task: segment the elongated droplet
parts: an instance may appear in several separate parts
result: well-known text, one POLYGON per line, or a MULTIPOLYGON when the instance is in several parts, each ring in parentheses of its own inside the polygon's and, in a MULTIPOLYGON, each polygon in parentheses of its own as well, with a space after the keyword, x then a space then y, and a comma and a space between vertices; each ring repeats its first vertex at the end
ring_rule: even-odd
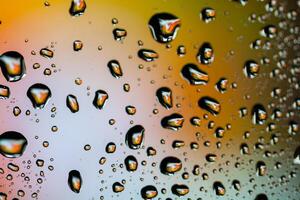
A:
POLYGON ((209 112, 214 115, 215 115, 219 114, 221 110, 221 106, 219 102, 216 100, 210 97, 203 97, 198 101, 198 105, 203 109, 209 112))
POLYGON ((128 147, 132 149, 139 149, 143 142, 144 138, 144 134, 145 130, 143 126, 139 125, 136 125, 129 129, 126 135, 125 141, 128 147))
POLYGON ((157 54, 154 50, 146 49, 140 49, 138 52, 138 56, 142 59, 147 62, 151 62, 157 59, 158 59, 159 56, 158 53, 157 54))
POLYGON ((70 15, 73 16, 78 16, 82 15, 85 11, 86 7, 86 3, 85 0, 72 0, 71 5, 69 11, 70 15))
POLYGON ((168 109, 172 108, 173 104, 172 93, 171 89, 167 87, 162 87, 157 90, 156 95, 158 99, 162 106, 163 106, 167 109, 168 109))
POLYGON ((211 45, 211 44, 206 42, 206 43, 203 44, 200 48, 197 55, 198 62, 202 64, 207 65, 211 64, 214 60, 214 51, 211 45))
POLYGON ((252 112, 252 118, 253 124, 262 125, 264 124, 267 119, 268 116, 266 111, 263 105, 259 104, 257 104, 253 107, 252 112))
POLYGON ((13 163, 8 163, 7 168, 11 170, 12 171, 16 172, 19 171, 19 166, 13 163))
POLYGON ((294 162, 293 160, 294 164, 299 164, 300 166, 300 146, 298 146, 294 153, 294 162))
POLYGON ((221 182, 217 181, 215 183, 214 181, 213 188, 214 190, 216 195, 220 196, 224 196, 226 192, 226 190, 224 186, 221 182))
POLYGON ((79 111, 79 104, 77 100, 76 96, 75 96, 71 94, 67 96, 66 100, 66 104, 68 108, 69 108, 72 113, 75 113, 79 111))
POLYGON ((250 60, 246 61, 246 62, 244 66, 244 72, 247 78, 253 79, 253 78, 257 77, 258 74, 260 70, 260 66, 253 60, 250 60))
POLYGON ((7 131, 0 135, 0 153, 4 156, 8 158, 16 158, 21 157, 27 146, 27 139, 20 133, 13 131, 7 131))
POLYGON ((138 162, 136 158, 134 156, 130 155, 126 157, 124 162, 125 164, 125 168, 126 166, 127 171, 131 172, 136 171, 138 166, 138 162))
POLYGON ((122 68, 121 67, 120 63, 116 60, 112 60, 110 61, 109 61, 107 65, 113 77, 117 78, 117 79, 123 76, 122 68))
POLYGON ((93 105, 98 109, 103 109, 104 106, 109 97, 107 93, 108 92, 106 92, 103 90, 99 90, 95 92, 95 96, 93 101, 93 105))
POLYGON ((163 128, 170 129, 176 131, 177 131, 182 128, 184 121, 184 119, 182 115, 175 113, 173 114, 172 114, 163 118, 161 121, 161 124, 163 128))
POLYGON ((258 161, 256 165, 256 171, 258 176, 265 176, 267 172, 267 168, 266 164, 262 161, 258 161))
POLYGON ((152 199, 156 197, 158 193, 158 192, 155 186, 149 185, 144 187, 141 190, 141 195, 143 199, 152 199))
POLYGON ((40 51, 40 55, 46 58, 52 58, 54 56, 54 52, 51 50, 47 48, 42 48, 40 51))
POLYGON ((117 41, 121 41, 124 40, 127 35, 127 31, 124 29, 119 28, 115 28, 113 31, 113 35, 115 40, 117 41))
POLYGON ((26 65, 25 67, 24 57, 19 53, 15 51, 9 51, 7 52, 6 52, 0 56, 0 66, 3 74, 6 80, 10 82, 15 82, 21 80, 26 74, 26 65))
POLYGON ((69 172, 68 180, 68 184, 71 190, 76 193, 79 193, 82 185, 82 179, 79 171, 75 170, 73 170, 69 172))
POLYGON ((10 90, 7 86, 1 85, 0 86, 0 99, 8 99, 10 95, 10 90))
POLYGON ((161 43, 165 43, 170 42, 176 38, 178 30, 180 29, 181 23, 180 19, 177 17, 169 13, 160 13, 153 15, 149 21, 149 27, 153 37, 155 40, 161 43))
POLYGON ((28 88, 27 95, 29 99, 30 99, 32 103, 34 108, 38 109, 42 109, 47 103, 51 97, 52 94, 51 93, 50 89, 46 85, 39 83, 37 83, 28 88))
POLYGON ((235 180, 232 181, 232 185, 235 190, 240 191, 241 187, 240 181, 235 179, 235 180))
POLYGON ((208 163, 209 162, 216 162, 217 158, 216 154, 214 154, 208 153, 205 157, 208 163))
POLYGON ((200 70, 197 65, 190 63, 188 64, 187 64, 182 68, 181 72, 183 76, 190 84, 195 85, 206 85, 209 80, 208 74, 205 72, 200 70))
POLYGON ((117 193, 121 192, 125 189, 124 185, 119 182, 115 182, 112 186, 113 192, 117 193))
POLYGON ((189 187, 187 185, 181 184, 174 184, 171 189, 173 194, 174 194, 178 196, 183 196, 189 193, 189 187))
POLYGON ((175 157, 171 156, 167 157, 166 157, 161 161, 160 165, 160 169, 161 173, 165 174, 166 175, 172 175, 176 172, 180 171, 182 167, 182 163, 181 160, 175 157))

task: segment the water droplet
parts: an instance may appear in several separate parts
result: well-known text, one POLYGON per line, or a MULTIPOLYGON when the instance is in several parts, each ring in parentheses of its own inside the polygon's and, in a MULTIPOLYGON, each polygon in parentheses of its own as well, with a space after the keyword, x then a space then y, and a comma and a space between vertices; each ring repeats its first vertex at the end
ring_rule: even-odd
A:
POLYGON ((112 186, 113 191, 116 193, 122 192, 125 188, 124 185, 118 182, 115 182, 112 186))
POLYGON ((99 90, 95 92, 95 96, 93 101, 93 105, 98 109, 103 109, 104 106, 106 102, 109 97, 107 93, 108 92, 106 92, 103 90, 99 90))
POLYGON ((174 184, 171 189, 173 194, 174 194, 178 196, 183 196, 189 193, 189 187, 187 185, 181 184, 174 184))
POLYGON ((7 200, 7 194, 6 194, 2 192, 0 192, 0 200, 7 200))
POLYGON ((205 158, 206 158, 207 162, 216 162, 217 158, 218 157, 214 154, 208 153, 210 154, 207 154, 205 158))
POLYGON ((215 115, 219 114, 221 110, 221 106, 219 102, 216 100, 210 97, 203 97, 198 101, 198 105, 203 109, 209 112, 214 115, 215 115))
POLYGON ((143 142, 144 138, 144 134, 145 130, 143 126, 139 125, 134 125, 136 126, 131 127, 128 131, 126 135, 125 141, 128 147, 132 149, 139 149, 143 142))
POLYGON ((12 171, 16 172, 19 171, 19 166, 15 164, 11 163, 8 163, 7 168, 11 170, 12 171))
POLYGON ((10 95, 10 89, 6 86, 0 84, 0 99, 8 99, 10 95))
POLYGON ((163 128, 170 129, 176 131, 177 131, 182 128, 184 121, 184 120, 183 116, 177 113, 173 113, 175 114, 172 114, 163 118, 161 121, 161 124, 163 128))
POLYGON ((206 85, 209 80, 208 74, 205 72, 200 70, 197 65, 189 63, 190 64, 186 64, 182 69, 181 72, 183 76, 190 84, 195 85, 206 85))
POLYGON ((233 186, 235 190, 240 191, 241 187, 240 181, 235 179, 235 180, 232 181, 232 186, 233 186))
POLYGON ((82 15, 85 11, 86 7, 86 3, 85 0, 72 0, 71 5, 69 11, 70 15, 73 16, 78 16, 82 15))
POLYGON ((226 192, 226 190, 224 186, 221 182, 217 181, 215 182, 214 182, 213 186, 214 192, 215 190, 216 195, 220 196, 224 196, 226 192))
POLYGON ((162 87, 160 88, 156 91, 156 95, 158 99, 162 106, 163 106, 167 109, 168 109, 172 108, 173 104, 172 96, 172 92, 170 88, 166 87, 162 87))
POLYGON ((206 65, 212 64, 214 60, 214 51, 210 43, 206 42, 199 48, 199 50, 197 55, 197 59, 199 63, 206 65))
POLYGON ((69 108, 72 113, 75 113, 79 111, 79 104, 77 100, 76 96, 75 96, 71 94, 67 96, 66 100, 66 104, 68 108, 69 108))
POLYGON ((252 118, 253 124, 262 125, 264 124, 267 119, 268 116, 266 111, 263 105, 259 104, 257 104, 253 107, 252 112, 252 116, 253 116, 252 118))
POLYGON ((75 40, 73 43, 73 49, 74 51, 78 51, 82 49, 83 48, 83 44, 82 41, 78 40, 75 40))
POLYGON ((127 114, 130 115, 134 115, 136 112, 136 108, 133 106, 129 106, 131 105, 127 106, 126 107, 125 109, 127 114))
POLYGON ((262 36, 266 37, 271 39, 276 37, 277 33, 277 29, 276 26, 272 25, 268 25, 264 27, 261 31, 262 32, 260 32, 262 36))
POLYGON ((178 31, 181 25, 181 22, 179 18, 169 13, 160 13, 153 15, 149 21, 149 27, 153 37, 155 40, 161 43, 165 43, 170 42, 176 38, 177 34, 178 31))
POLYGON ((116 60, 112 60, 110 61, 109 61, 107 65, 113 77, 117 78, 117 79, 123 76, 122 68, 121 67, 120 63, 116 60))
POLYGON ((47 48, 42 48, 40 51, 40 55, 46 58, 52 58, 54 56, 54 52, 51 50, 47 48))
POLYGON ((115 143, 111 142, 107 144, 106 149, 105 149, 107 153, 114 153, 116 151, 116 147, 115 143))
POLYGON ((37 109, 42 109, 46 105, 50 98, 52 94, 51 93, 50 89, 46 85, 39 83, 35 83, 37 84, 34 84, 28 89, 27 94, 28 98, 30 99, 32 103, 34 108, 37 109))
POLYGON ((79 193, 82 185, 82 179, 79 171, 75 170, 71 170, 69 173, 68 180, 68 184, 71 190, 76 193, 79 193))
POLYGON ((170 157, 166 157, 161 161, 160 165, 160 169, 161 173, 165 174, 166 175, 172 175, 176 172, 180 171, 182 167, 182 163, 181 160, 175 157, 169 156, 170 157))
POLYGON ((13 109, 13 112, 14 116, 17 116, 21 114, 21 109, 17 106, 16 105, 13 109))
POLYGON ((152 199, 156 197, 158 193, 158 192, 155 186, 150 185, 143 187, 141 190, 141 194, 142 198, 147 199, 152 199))
POLYGON ((219 92, 222 93, 226 92, 229 82, 228 81, 226 78, 222 78, 216 83, 216 87, 219 92))
POLYGON ((177 55, 180 57, 184 57, 182 56, 186 55, 186 50, 185 46, 181 45, 179 45, 177 49, 177 55))
POLYGON ((252 79, 256 77, 257 77, 258 74, 260 70, 260 66, 253 60, 249 60, 245 63, 244 68, 244 72, 246 76, 247 77, 252 79))
POLYGON ((10 82, 15 82, 21 80, 26 74, 26 68, 24 60, 24 58, 20 53, 13 51, 9 51, 7 52, 6 52, 0 56, 0 66, 3 74, 6 80, 10 82))
POLYGON ((7 131, 0 135, 0 153, 4 156, 8 158, 16 158, 21 157, 27 146, 27 139, 20 133, 13 131, 7 131))
POLYGON ((158 59, 159 55, 155 51, 148 49, 140 49, 138 52, 138 56, 142 59, 147 62, 151 62, 157 59, 158 59))
POLYGON ((268 197, 264 194, 258 194, 255 198, 255 200, 268 200, 268 197))
POLYGON ((136 171, 138 166, 138 162, 136 158, 134 156, 130 155, 126 157, 124 162, 125 164, 125 168, 126 166, 127 171, 131 172, 136 171))
POLYGON ((266 164, 262 161, 258 161, 256 165, 256 169, 258 177, 259 176, 265 176, 267 172, 267 168, 266 164))
POLYGON ((201 16, 200 14, 202 20, 206 23, 208 23, 214 20, 215 20, 216 16, 216 12, 215 9, 208 7, 203 9, 202 8, 201 14, 201 16))
POLYGON ((121 41, 124 40, 127 35, 127 31, 124 29, 119 28, 115 28, 113 31, 113 35, 115 40, 117 41, 121 41))
POLYGON ((298 146, 294 153, 294 162, 293 160, 294 164, 299 164, 300 166, 300 146, 298 146))

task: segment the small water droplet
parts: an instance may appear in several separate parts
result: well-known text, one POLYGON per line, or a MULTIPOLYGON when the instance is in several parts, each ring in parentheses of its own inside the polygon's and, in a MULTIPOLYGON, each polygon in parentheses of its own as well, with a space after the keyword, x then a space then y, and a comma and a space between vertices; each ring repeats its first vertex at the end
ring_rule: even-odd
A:
POLYGON ((50 89, 46 85, 39 83, 35 83, 37 84, 34 84, 28 89, 27 94, 28 98, 31 100, 32 104, 35 109, 40 109, 44 108, 44 107, 47 103, 51 97, 52 94, 51 93, 50 89))
POLYGON ((78 16, 83 15, 83 12, 84 14, 86 8, 86 4, 85 0, 72 0, 71 5, 69 11, 70 15, 73 16, 78 16))
POLYGON ((9 51, 4 53, 0 56, 0 66, 3 74, 6 80, 10 82, 15 82, 21 80, 26 74, 26 68, 24 58, 20 53, 13 51, 9 51))
POLYGON ((79 104, 77 100, 76 96, 75 96, 71 94, 67 96, 66 100, 66 104, 68 108, 69 108, 72 113, 75 113, 79 111, 79 104))
POLYGON ((157 54, 154 50, 146 49, 140 49, 138 52, 138 56, 142 59, 147 62, 151 62, 157 59, 158 59, 159 56, 158 53, 157 54))
POLYGON ((95 98, 94 96, 93 104, 96 108, 101 110, 101 108, 102 110, 104 106, 109 97, 107 93, 108 92, 106 92, 103 90, 97 90, 95 93, 95 98))

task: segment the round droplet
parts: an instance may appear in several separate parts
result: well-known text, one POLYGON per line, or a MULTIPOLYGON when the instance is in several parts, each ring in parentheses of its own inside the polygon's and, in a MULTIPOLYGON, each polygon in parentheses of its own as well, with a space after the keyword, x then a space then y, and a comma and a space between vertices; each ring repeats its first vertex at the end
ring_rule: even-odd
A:
POLYGON ((16 158, 21 157, 27 146, 27 139, 20 133, 13 131, 7 131, 0 135, 0 153, 4 156, 8 158, 16 158))
POLYGON ((217 181, 218 182, 214 182, 213 187, 214 190, 216 195, 220 196, 224 196, 226 192, 226 190, 224 186, 221 182, 217 181))
POLYGON ((124 185, 118 182, 115 182, 112 186, 113 192, 117 193, 121 192, 125 189, 124 185))
POLYGON ((215 9, 208 7, 203 9, 202 8, 201 14, 201 16, 200 14, 202 20, 206 23, 208 23, 214 20, 215 20, 216 16, 216 12, 215 9))
POLYGON ((159 13, 154 15, 153 15, 149 21, 149 27, 153 37, 155 40, 161 43, 165 43, 170 42, 176 38, 177 34, 178 31, 181 25, 181 23, 180 19, 173 15, 169 13, 159 13))
POLYGON ((258 74, 260 70, 260 66, 253 60, 249 60, 245 63, 244 68, 244 72, 246 76, 247 77, 252 79, 256 77, 257 77, 258 74))
POLYGON ((51 93, 50 89, 46 85, 39 83, 37 83, 28 88, 27 95, 30 100, 31 100, 32 104, 35 109, 42 109, 46 105, 50 98, 52 94, 51 93))
POLYGON ((259 104, 257 104, 253 107, 252 112, 252 120, 253 124, 262 125, 264 124, 267 119, 268 116, 266 111, 263 105, 259 104))
POLYGON ((255 200, 268 200, 268 197, 264 194, 258 194, 255 198, 255 200))
POLYGON ((10 82, 15 82, 21 80, 26 74, 26 65, 25 67, 24 57, 19 53, 15 51, 9 51, 7 52, 6 52, 0 56, 0 66, 3 74, 6 80, 10 82))
POLYGON ((134 156, 130 155, 131 156, 127 156, 124 161, 126 169, 127 169, 127 171, 131 172, 136 171, 138 166, 138 162, 136 158, 134 156))
POLYGON ((143 126, 139 125, 136 125, 129 129, 126 135, 125 141, 128 147, 132 149, 139 149, 143 142, 144 138, 144 134, 145 130, 143 126))
POLYGON ((160 165, 160 169, 161 173, 165 174, 166 175, 172 175, 176 172, 180 171, 182 167, 182 163, 181 160, 175 157, 171 156, 165 158, 161 161, 160 165))
POLYGON ((10 91, 9 87, 5 86, 0 84, 0 99, 8 99, 10 95, 10 91))
POLYGON ((82 185, 82 179, 79 171, 75 170, 71 170, 69 173, 68 180, 68 184, 71 190, 76 193, 79 193, 82 185))
POLYGON ((267 168, 266 164, 262 161, 258 161, 256 165, 256 171, 258 176, 265 176, 267 172, 267 168))
POLYGON ((197 55, 197 59, 199 63, 206 65, 212 64, 212 63, 214 60, 214 51, 210 43, 206 42, 199 48, 199 50, 197 55))
POLYGON ((106 148, 106 152, 109 153, 114 153, 116 151, 116 147, 115 143, 111 142, 107 144, 106 148))

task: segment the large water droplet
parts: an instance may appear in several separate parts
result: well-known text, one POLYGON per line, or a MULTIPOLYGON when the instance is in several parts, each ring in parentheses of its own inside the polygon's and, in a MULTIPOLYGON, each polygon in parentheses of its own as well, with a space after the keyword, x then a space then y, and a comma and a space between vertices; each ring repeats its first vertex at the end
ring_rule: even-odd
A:
POLYGON ((138 166, 138 162, 136 158, 134 156, 130 155, 126 157, 124 162, 125 164, 125 168, 126 166, 127 171, 131 172, 136 171, 138 166))
POLYGON ((75 96, 71 94, 67 96, 66 100, 66 104, 68 108, 69 108, 72 113, 75 113, 79 111, 79 104, 77 100, 76 96, 75 96))
POLYGON ((206 85, 209 80, 208 74, 205 72, 200 70, 197 65, 190 63, 188 64, 187 64, 182 68, 181 72, 183 76, 190 84, 195 85, 206 85))
POLYGON ((161 161, 160 165, 160 169, 161 173, 165 174, 166 175, 172 175, 176 172, 180 171, 182 167, 182 163, 181 160, 175 157, 171 156, 165 158, 161 161))
POLYGON ((176 131, 177 131, 182 128, 184 121, 184 120, 183 116, 177 113, 173 113, 175 114, 172 114, 163 118, 161 121, 161 124, 163 128, 170 129, 176 131))
POLYGON ((153 38, 157 41, 161 43, 165 43, 170 42, 175 39, 178 31, 180 27, 181 23, 180 19, 173 15, 169 13, 159 13, 154 15, 153 15, 149 21, 149 27, 151 31, 153 38))
POLYGON ((158 99, 162 106, 163 106, 167 109, 168 109, 172 108, 173 104, 172 93, 171 89, 167 87, 163 87, 159 88, 156 92, 156 95, 158 99))
POLYGON ((147 199, 152 199, 156 197, 158 193, 158 192, 155 186, 150 185, 143 187, 141 190, 141 194, 142 198, 147 199))
POLYGON ((171 189, 173 194, 174 194, 178 196, 183 196, 189 193, 189 187, 187 185, 181 184, 174 184, 171 189))
POLYGON ((113 77, 118 78, 122 77, 123 75, 122 69, 120 63, 116 60, 113 60, 109 61, 107 65, 113 77))
POLYGON ((203 109, 209 112, 214 115, 216 115, 220 113, 221 109, 221 107, 220 103, 216 100, 210 97, 205 96, 207 97, 203 97, 198 101, 198 105, 203 109))
POLYGON ((255 200, 268 200, 268 197, 264 194, 258 194, 255 198, 255 200))
POLYGON ((146 49, 140 49, 138 52, 138 56, 142 59, 147 62, 151 62, 157 59, 158 59, 159 56, 158 53, 157 54, 154 50, 146 49))
POLYGON ((71 5, 69 11, 70 15, 73 16, 79 16, 83 14, 86 8, 86 4, 85 0, 72 0, 71 5))
POLYGON ((125 141, 128 147, 132 149, 139 149, 143 142, 144 138, 144 132, 145 130, 143 126, 139 125, 136 125, 129 129, 126 135, 125 141))
POLYGON ((34 108, 39 109, 44 108, 44 107, 47 103, 52 95, 50 89, 46 85, 39 83, 35 83, 37 84, 34 84, 28 89, 27 94, 28 98, 30 99, 32 103, 34 108))
POLYGON ((200 48, 197 55, 198 62, 202 64, 207 65, 211 64, 214 60, 214 51, 210 43, 206 42, 200 47, 200 48))
POLYGON ((69 173, 68 180, 68 184, 71 190, 76 193, 79 193, 82 185, 82 179, 79 171, 75 170, 71 170, 69 173))
POLYGON ((20 133, 13 131, 7 131, 0 135, 0 153, 4 156, 8 158, 17 158, 21 156, 25 150, 27 145, 27 139, 20 133))
POLYGON ((214 182, 213 186, 214 192, 215 190, 216 195, 220 196, 224 196, 226 192, 226 190, 224 186, 221 182, 217 181, 215 182, 214 182))
POLYGON ((7 81, 11 82, 15 82, 21 80, 26 74, 26 69, 24 60, 23 56, 19 53, 14 51, 8 51, 1 55, 0 60, 0 66, 3 74, 7 81))
POLYGON ((106 91, 103 90, 99 90, 95 92, 95 96, 93 101, 93 105, 98 109, 103 109, 104 106, 106 102, 109 97, 106 91))

